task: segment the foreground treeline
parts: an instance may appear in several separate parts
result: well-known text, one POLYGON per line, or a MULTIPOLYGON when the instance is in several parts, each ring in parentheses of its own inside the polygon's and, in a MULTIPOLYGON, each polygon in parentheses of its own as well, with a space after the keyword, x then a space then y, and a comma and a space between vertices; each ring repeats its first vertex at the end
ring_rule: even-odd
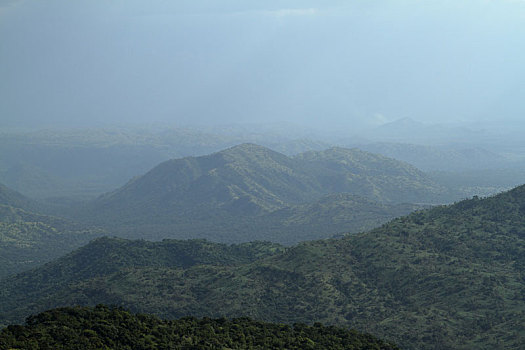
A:
POLYGON ((386 349, 399 349, 394 345, 380 340, 371 335, 341 328, 324 326, 318 323, 311 326, 303 324, 286 325, 260 322, 245 318, 239 318, 230 320, 223 318, 218 319, 186 317, 178 320, 168 321, 148 315, 135 315, 122 309, 99 305, 94 308, 80 307, 57 308, 28 318, 25 326, 13 325, 0 331, 0 349, 7 349, 386 349))

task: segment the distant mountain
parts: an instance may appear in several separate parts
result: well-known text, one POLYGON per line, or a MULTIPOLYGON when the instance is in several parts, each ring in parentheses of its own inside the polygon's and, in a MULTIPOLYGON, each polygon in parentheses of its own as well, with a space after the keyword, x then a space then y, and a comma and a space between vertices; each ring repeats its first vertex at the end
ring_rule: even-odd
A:
POLYGON ((286 349, 304 349, 313 348, 321 350, 348 349, 364 349, 391 350, 398 349, 395 345, 380 340, 368 334, 359 333, 354 330, 324 326, 320 323, 310 326, 303 324, 288 325, 267 323, 244 318, 229 320, 224 318, 216 319, 187 317, 177 320, 164 321, 149 315, 134 315, 122 309, 98 305, 94 308, 79 307, 54 309, 29 317, 26 326, 10 326, 0 332, 0 348, 37 348, 55 349, 70 348, 95 349, 103 348, 112 349, 286 349))
POLYGON ((37 214, 13 207, 0 204, 0 279, 44 264, 44 263, 57 258, 77 248, 103 233, 100 229, 88 228, 64 219, 37 214))
POLYGON ((293 158, 308 165, 311 172, 320 184, 325 193, 349 193, 383 202, 401 203, 405 202, 418 203, 439 203, 451 198, 445 187, 440 186, 432 180, 424 173, 413 166, 397 160, 376 154, 362 151, 358 149, 348 149, 335 147, 324 151, 311 151, 300 154, 293 158))
MULTIPOLYGON (((144 175, 136 178, 117 190, 103 195, 76 214, 76 218, 110 227, 112 231, 127 237, 144 237, 157 239, 161 237, 182 238, 200 237, 225 242, 237 242, 258 239, 270 239, 271 233, 265 236, 258 233, 269 227, 281 227, 281 232, 290 238, 276 240, 283 243, 296 242, 290 235, 298 230, 282 214, 298 215, 306 210, 295 206, 311 204, 330 194, 346 193, 389 204, 408 202, 436 203, 448 199, 450 195, 445 188, 438 185, 422 172, 407 164, 388 158, 354 149, 333 148, 325 151, 309 152, 290 157, 261 146, 250 144, 242 144, 211 155, 170 160, 159 165, 144 175), (288 209, 274 215, 267 215, 282 209, 288 209)), ((361 228, 370 228, 371 221, 382 223, 400 213, 407 214, 406 210, 399 210, 384 204, 367 202, 363 208, 347 213, 348 218, 354 217, 356 222, 337 226, 339 232, 361 228), (362 213, 362 219, 358 218, 357 212, 362 213)), ((313 220, 304 217, 301 230, 306 229, 306 237, 314 238, 310 232, 319 231, 320 223, 326 223, 328 218, 310 229, 304 224, 313 220)), ((345 215, 339 211, 332 215, 345 215)))
POLYGON ((357 147, 366 151, 379 154, 406 162, 415 166, 425 171, 459 171, 475 169, 499 169, 509 167, 513 165, 510 160, 501 155, 482 148, 476 147, 467 148, 463 147, 443 146, 435 146, 401 143, 384 143, 359 144, 357 147))
POLYGON ((446 144, 453 145, 461 145, 484 144, 485 139, 494 136, 486 131, 478 131, 465 127, 453 126, 442 124, 432 124, 422 123, 409 118, 401 118, 361 133, 359 136, 367 139, 371 141, 382 142, 414 143, 428 145, 442 145, 446 144))
POLYGON ((308 242, 283 250, 277 246, 266 255, 264 247, 259 258, 238 259, 218 261, 213 251, 236 249, 210 243, 203 249, 179 248, 191 243, 168 241, 155 243, 109 239, 98 240, 67 256, 34 270, 3 280, 0 286, 0 313, 4 324, 18 322, 31 313, 62 305, 92 305, 103 303, 126 306, 137 312, 151 312, 164 317, 197 316, 246 316, 267 321, 292 323, 316 321, 353 327, 393 340, 406 349, 492 349, 496 348, 519 349, 525 341, 522 324, 525 317, 525 283, 523 279, 525 263, 525 185, 497 196, 484 199, 474 198, 449 206, 438 207, 400 218, 369 232, 337 239, 308 242), (179 253, 167 253, 171 249, 188 254, 182 261, 196 261, 182 266, 179 253))
POLYGON ((321 190, 315 180, 310 177, 297 161, 284 155, 266 148, 252 144, 244 144, 206 156, 170 160, 159 165, 143 176, 134 179, 120 189, 102 196, 91 206, 99 211, 106 212, 115 206, 120 211, 127 211, 133 216, 155 213, 176 214, 198 210, 217 209, 238 214, 252 214, 270 211, 290 203, 298 203, 314 198, 321 190))
POLYGON ((305 138, 305 132, 300 132, 291 136, 291 130, 284 132, 278 128, 266 129, 259 125, 246 128, 195 128, 151 127, 57 130, 45 130, 23 133, 3 133, 0 138, 0 182, 32 198, 43 199, 61 197, 92 198, 111 190, 138 174, 144 173, 159 163, 173 158, 204 155, 242 143, 251 142, 265 145, 286 154, 291 155, 310 150, 323 149, 330 146, 326 143, 305 138))

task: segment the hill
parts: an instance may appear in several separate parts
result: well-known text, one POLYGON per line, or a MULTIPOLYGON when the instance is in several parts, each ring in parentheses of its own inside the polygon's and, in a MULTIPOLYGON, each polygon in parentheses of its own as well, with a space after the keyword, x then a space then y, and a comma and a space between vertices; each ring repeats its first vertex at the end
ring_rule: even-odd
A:
MULTIPOLYGON (((197 263, 185 266, 158 261, 162 255, 150 248, 152 243, 105 239, 93 243, 45 266, 4 280, 1 287, 0 308, 3 324, 18 322, 31 313, 62 305, 92 305, 104 303, 126 306, 137 312, 151 312, 164 317, 196 316, 233 317, 246 316, 266 321, 292 323, 316 321, 350 327, 393 340, 406 349, 478 348, 483 349, 518 349, 525 340, 522 323, 525 318, 525 285, 523 278, 525 259, 525 186, 491 198, 466 200, 450 206, 439 207, 402 217, 369 232, 336 239, 308 242, 247 261, 240 260, 234 263, 201 260, 197 263)), ((216 245, 207 243, 212 251, 216 245)))
POLYGON ((377 143, 361 144, 355 146, 360 149, 407 162, 424 171, 452 171, 459 172, 467 170, 506 169, 514 165, 511 160, 500 154, 479 147, 457 146, 422 145, 403 143, 398 143, 376 142, 377 143))
POLYGON ((149 315, 140 314, 136 315, 122 309, 114 308, 99 305, 94 308, 65 308, 50 310, 28 318, 26 326, 10 326, 0 332, 0 348, 28 348, 79 349, 99 349, 103 348, 120 349, 266 349, 365 349, 391 350, 398 349, 395 345, 380 340, 370 335, 335 327, 326 327, 319 323, 312 326, 302 324, 288 325, 259 322, 247 318, 227 319, 200 319, 189 317, 176 320, 165 321, 149 315))
POLYGON ((413 166, 403 162, 377 154, 362 151, 356 148, 350 149, 336 147, 323 151, 311 151, 300 154, 294 158, 308 165, 309 169, 321 185, 325 193, 350 193, 381 202, 400 203, 441 203, 451 198, 447 189, 437 184, 424 173, 413 166))
POLYGON ((253 142, 267 146, 286 154, 295 154, 309 150, 327 148, 326 143, 305 139, 304 133, 283 132, 282 127, 269 130, 259 125, 248 128, 230 127, 222 130, 217 127, 206 129, 202 127, 196 128, 186 128, 166 126, 66 129, 43 130, 28 132, 3 132, 0 137, 0 181, 27 196, 40 199, 58 198, 92 199, 105 192, 110 191, 121 185, 137 174, 143 174, 159 163, 174 158, 204 155, 241 143, 253 142))
POLYGON ((19 208, 0 204, 0 279, 7 276, 36 267, 61 256, 85 244, 95 237, 103 234, 100 229, 88 228, 63 219, 32 213, 19 208))
MULTIPOLYGON (((136 178, 117 190, 103 195, 72 216, 77 219, 96 224, 104 225, 120 236, 135 238, 188 238, 197 237, 226 242, 238 242, 256 239, 268 240, 276 234, 263 234, 267 227, 282 227, 277 235, 292 236, 294 232, 308 231, 308 218, 297 219, 303 213, 307 214, 303 205, 332 201, 329 206, 336 208, 341 200, 329 195, 341 193, 358 195, 375 201, 390 204, 370 203, 348 215, 354 221, 335 226, 336 232, 353 231, 363 228, 371 228, 370 223, 382 223, 401 212, 388 205, 407 202, 436 203, 449 195, 445 189, 430 180, 426 175, 410 165, 381 156, 360 151, 336 148, 318 152, 308 152, 292 158, 266 148, 252 144, 243 144, 226 150, 206 156, 177 159, 162 163, 144 175, 136 178), (301 227, 292 226, 293 222, 299 223, 301 227), (291 217, 283 217, 287 212, 291 217)), ((327 222, 328 217, 313 226, 311 231, 303 233, 309 238, 326 238, 327 230, 322 235, 315 227, 327 222)), ((301 239, 286 239, 276 241, 284 243, 296 242, 301 239)), ((340 210, 328 215, 333 217, 342 214, 340 210)))

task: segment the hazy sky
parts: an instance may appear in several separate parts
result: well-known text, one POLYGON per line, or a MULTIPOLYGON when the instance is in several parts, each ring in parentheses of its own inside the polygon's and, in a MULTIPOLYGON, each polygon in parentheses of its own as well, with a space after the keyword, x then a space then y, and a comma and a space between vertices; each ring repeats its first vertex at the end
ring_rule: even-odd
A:
POLYGON ((407 117, 423 122, 525 119, 525 0, 384 1, 366 0, 343 1, 151 0, 58 1, 52 0, 0 0, 0 127, 69 125, 73 126, 125 122, 223 123, 255 121, 285 121, 314 126, 365 126, 407 117))

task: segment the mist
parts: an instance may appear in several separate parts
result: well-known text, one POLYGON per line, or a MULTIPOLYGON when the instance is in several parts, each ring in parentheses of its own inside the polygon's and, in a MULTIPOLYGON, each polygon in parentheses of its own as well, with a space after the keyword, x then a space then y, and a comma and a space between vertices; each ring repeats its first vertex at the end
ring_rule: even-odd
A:
POLYGON ((404 118, 427 124, 441 123, 490 129, 521 120, 525 111, 525 45, 525 2, 521 1, 332 1, 159 1, 15 1, 0 1, 0 128, 95 127, 114 124, 167 123, 175 125, 286 122, 314 128, 355 131, 375 127, 404 118))

